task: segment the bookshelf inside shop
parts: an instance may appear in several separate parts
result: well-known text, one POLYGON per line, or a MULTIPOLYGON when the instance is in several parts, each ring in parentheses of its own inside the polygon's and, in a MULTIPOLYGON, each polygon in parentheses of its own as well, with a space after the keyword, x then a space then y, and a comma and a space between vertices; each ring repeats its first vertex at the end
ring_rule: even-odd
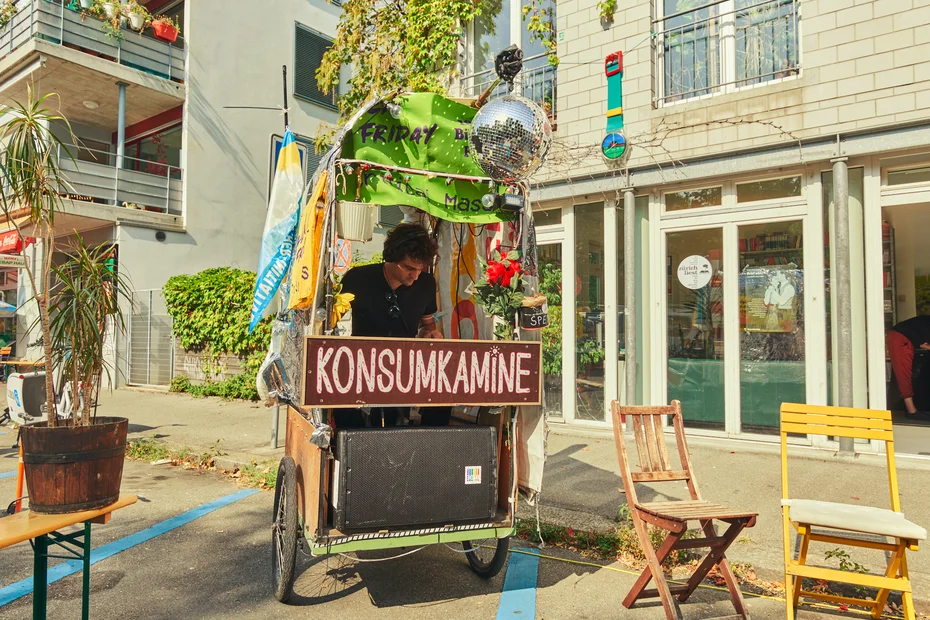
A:
POLYGON ((883 285, 884 315, 885 329, 889 329, 897 323, 897 298, 895 260, 895 233, 893 227, 888 222, 883 222, 882 230, 883 256, 883 285))

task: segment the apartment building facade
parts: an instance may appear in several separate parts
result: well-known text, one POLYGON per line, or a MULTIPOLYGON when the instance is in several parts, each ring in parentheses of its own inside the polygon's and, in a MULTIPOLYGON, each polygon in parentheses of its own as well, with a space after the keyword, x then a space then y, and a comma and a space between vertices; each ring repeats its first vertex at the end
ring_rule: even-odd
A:
MULTIPOLYGON (((545 377, 550 418, 578 425, 606 426, 611 399, 652 405, 680 399, 691 432, 764 439, 776 434, 780 402, 837 403, 837 359, 851 359, 855 406, 885 408, 900 403, 884 347, 888 327, 930 309, 930 252, 921 241, 930 226, 930 3, 926 0, 633 0, 620 4, 607 22, 593 0, 551 2, 558 45, 559 67, 538 64, 540 49, 531 46, 517 0, 505 0, 493 27, 480 23, 469 31, 464 45, 462 93, 475 96, 487 82, 494 51, 514 42, 531 50, 522 83, 523 93, 549 107, 557 137, 548 166, 532 185, 541 262, 549 280, 560 282, 562 313, 559 372, 545 377), (837 297, 832 278, 837 259, 834 199, 848 196, 853 349, 838 351, 837 297), (605 76, 605 57, 622 51, 622 111, 630 155, 626 167, 607 164, 600 147, 606 132, 608 90, 617 86, 605 76), (635 394, 626 392, 627 362, 636 366, 635 394), (626 349, 626 329, 630 331, 636 352, 626 349), (624 314, 629 304, 637 320, 628 324, 624 314)), ((829 438, 811 437, 813 443, 832 447, 829 438)))
MULTIPOLYGON (((106 347, 111 361, 117 366, 119 383, 167 385, 175 366, 170 323, 159 291, 170 276, 223 265, 255 271, 276 153, 284 131, 282 65, 287 67, 288 122, 299 138, 307 175, 315 168, 312 141, 321 123, 335 124, 338 116, 333 96, 324 96, 317 88, 313 74, 334 33, 342 7, 326 0, 266 0, 260 3, 231 3, 220 0, 150 0, 144 3, 153 14, 169 14, 179 22, 181 37, 173 44, 122 27, 120 35, 107 34, 100 19, 82 15, 79 1, 19 0, 17 13, 0 31, 0 97, 6 102, 25 99, 27 85, 40 94, 55 93, 79 143, 71 148, 75 161, 63 156, 60 160, 72 189, 56 222, 56 251, 65 252, 76 231, 88 242, 114 246, 118 268, 128 276, 133 286, 133 308, 127 308, 129 332, 106 347)), ((25 333, 35 314, 27 280, 11 268, 1 275, 6 301, 19 305, 15 355, 35 358, 39 351, 25 333)), ((24 250, 28 260, 34 260, 34 246, 24 250)), ((63 127, 55 127, 61 136, 68 136, 63 127)))

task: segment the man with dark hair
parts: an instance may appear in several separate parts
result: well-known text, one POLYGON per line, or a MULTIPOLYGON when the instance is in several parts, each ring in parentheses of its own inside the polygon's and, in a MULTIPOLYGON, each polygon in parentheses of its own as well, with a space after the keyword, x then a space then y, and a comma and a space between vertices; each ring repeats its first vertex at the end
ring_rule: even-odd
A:
POLYGON ((352 336, 412 338, 416 337, 441 338, 433 316, 436 312, 436 281, 429 272, 437 253, 437 244, 422 226, 415 224, 400 224, 389 232, 385 240, 383 253, 384 263, 361 266, 351 269, 342 280, 342 292, 356 295, 352 305, 352 336))
POLYGON ((913 383, 913 370, 915 353, 917 349, 930 350, 930 315, 920 315, 894 325, 888 332, 887 337, 888 352, 900 394, 904 400, 908 416, 927 415, 918 410, 915 401, 915 391, 913 383))
MULTIPOLYGON (((400 224, 389 232, 384 242, 383 263, 354 267, 342 279, 342 292, 355 294, 351 305, 352 336, 402 338, 442 338, 435 321, 437 288, 435 279, 429 272, 437 254, 438 245, 425 228, 417 224, 400 224)), ((398 408, 374 408, 372 425, 395 426, 405 411, 398 408)), ((446 408, 421 409, 421 418, 424 425, 447 425, 452 410, 446 408)), ((336 427, 364 426, 364 419, 359 409, 336 413, 336 427)))

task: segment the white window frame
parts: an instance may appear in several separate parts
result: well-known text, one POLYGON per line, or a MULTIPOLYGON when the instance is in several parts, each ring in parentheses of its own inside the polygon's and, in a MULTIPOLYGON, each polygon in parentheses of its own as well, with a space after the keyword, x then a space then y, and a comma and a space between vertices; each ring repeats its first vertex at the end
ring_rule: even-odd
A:
POLYGON ((705 6, 717 7, 717 17, 720 21, 720 30, 717 36, 719 43, 719 55, 722 60, 720 68, 720 80, 718 85, 700 89, 711 91, 703 94, 670 95, 678 98, 674 101, 666 100, 671 96, 666 93, 665 52, 665 39, 664 0, 655 0, 655 13, 658 17, 653 23, 653 30, 657 32, 655 43, 655 71, 653 106, 657 108, 682 104, 718 96, 771 85, 797 79, 801 76, 802 30, 801 7, 800 0, 795 0, 795 43, 797 50, 797 65, 792 74, 782 77, 740 86, 737 77, 736 48, 736 10, 735 0, 723 0, 705 6))

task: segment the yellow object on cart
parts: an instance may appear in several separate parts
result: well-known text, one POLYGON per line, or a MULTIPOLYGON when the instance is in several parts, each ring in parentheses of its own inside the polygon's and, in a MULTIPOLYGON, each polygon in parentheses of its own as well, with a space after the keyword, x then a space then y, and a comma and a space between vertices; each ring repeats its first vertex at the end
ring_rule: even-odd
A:
POLYGON ((322 238, 322 224, 325 213, 325 193, 327 174, 324 170, 320 176, 300 220, 295 257, 292 273, 290 294, 288 304, 288 309, 307 309, 312 304, 314 293, 318 285, 319 257, 322 238))

